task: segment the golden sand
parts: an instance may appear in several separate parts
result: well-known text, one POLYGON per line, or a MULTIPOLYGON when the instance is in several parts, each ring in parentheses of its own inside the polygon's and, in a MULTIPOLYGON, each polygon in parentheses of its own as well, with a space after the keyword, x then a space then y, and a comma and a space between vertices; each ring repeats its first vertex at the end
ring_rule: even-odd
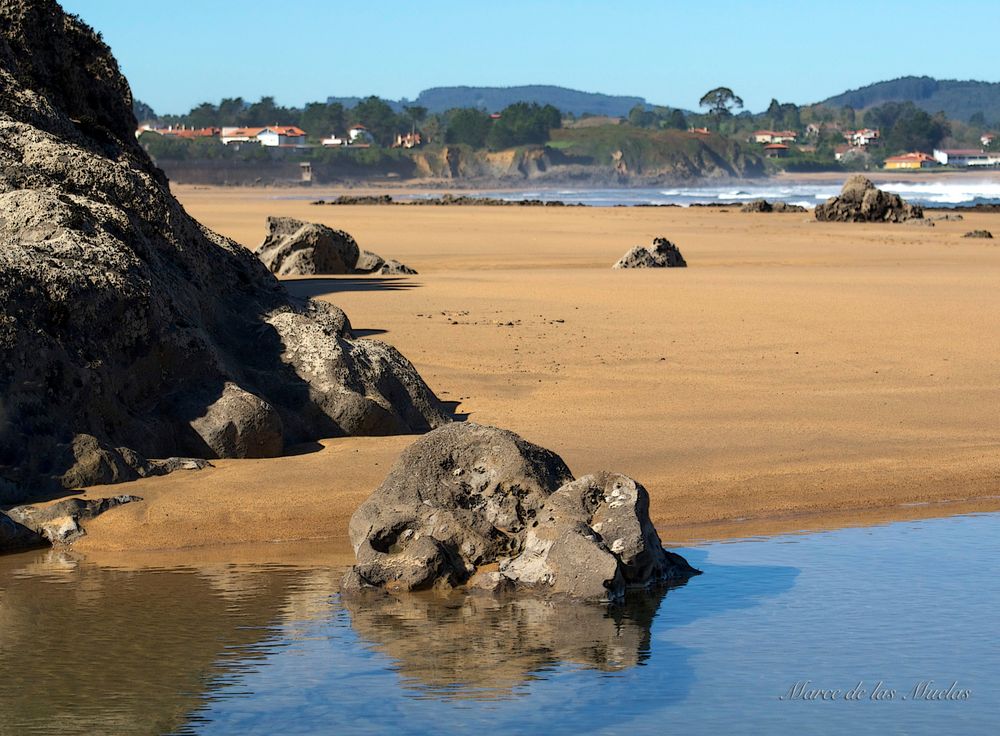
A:
MULTIPOLYGON (((332 301, 347 311, 356 330, 395 345, 413 362, 432 388, 472 421, 503 426, 561 454, 577 476, 604 468, 629 474, 647 486, 660 534, 671 543, 1000 509, 1000 250, 995 241, 962 239, 967 230, 985 228, 1000 234, 1000 215, 974 214, 935 226, 816 223, 810 214, 742 214, 734 209, 316 206, 286 197, 303 191, 178 187, 175 191, 190 213, 206 225, 252 248, 262 239, 266 215, 291 215, 348 230, 363 247, 414 266, 420 275, 408 278, 344 277, 288 280, 290 291, 332 301), (626 250, 661 234, 679 244, 690 268, 652 271, 612 271, 609 266, 626 250)), ((331 439, 286 458, 216 462, 215 468, 87 491, 89 496, 132 492, 146 499, 92 521, 79 549, 101 552, 308 539, 325 540, 318 548, 346 552, 346 520, 413 437, 331 439)))

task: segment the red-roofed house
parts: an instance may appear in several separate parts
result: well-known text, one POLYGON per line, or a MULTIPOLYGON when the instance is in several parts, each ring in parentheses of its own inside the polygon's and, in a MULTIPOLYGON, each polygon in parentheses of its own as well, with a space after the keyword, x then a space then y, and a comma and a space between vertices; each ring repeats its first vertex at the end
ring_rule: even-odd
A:
POLYGON ((764 147, 764 156, 770 158, 786 157, 790 148, 784 144, 770 144, 765 146, 764 147))
POLYGON ((939 165, 938 161, 933 157, 921 152, 913 152, 887 158, 884 162, 884 169, 920 169, 933 167, 939 165))
POLYGON ((787 130, 783 131, 759 130, 753 133, 751 137, 752 142, 767 144, 781 144, 797 141, 797 132, 787 130))
POLYGON ((226 144, 235 143, 258 143, 263 146, 280 147, 295 147, 305 145, 306 132, 295 126, 288 126, 274 125, 263 127, 223 127, 221 134, 222 143, 226 144))
POLYGON ((156 128, 146 125, 139 128, 136 132, 137 137, 145 132, 155 133, 164 136, 188 139, 211 137, 216 137, 220 135, 221 129, 216 127, 198 128, 198 129, 181 126, 169 126, 166 128, 156 128))

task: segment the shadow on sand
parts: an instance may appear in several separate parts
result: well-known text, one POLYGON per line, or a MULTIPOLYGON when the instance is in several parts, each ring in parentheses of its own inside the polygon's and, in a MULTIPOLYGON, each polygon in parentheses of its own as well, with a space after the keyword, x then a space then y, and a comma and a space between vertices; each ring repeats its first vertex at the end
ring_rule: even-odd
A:
POLYGON ((300 298, 310 298, 329 294, 347 292, 384 291, 401 291, 417 288, 422 285, 406 277, 341 277, 337 278, 317 278, 285 279, 281 282, 292 296, 300 298))

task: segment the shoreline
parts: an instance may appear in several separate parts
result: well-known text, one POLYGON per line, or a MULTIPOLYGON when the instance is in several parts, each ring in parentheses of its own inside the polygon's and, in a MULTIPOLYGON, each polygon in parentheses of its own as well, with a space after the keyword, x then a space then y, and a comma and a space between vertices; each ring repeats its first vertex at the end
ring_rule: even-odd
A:
MULTIPOLYGON (((345 309, 356 329, 398 347, 440 397, 477 423, 502 426, 562 456, 577 476, 604 469, 628 474, 650 490, 652 518, 666 545, 1000 510, 1000 427, 991 408, 1000 404, 991 335, 1000 333, 1000 247, 961 237, 973 228, 1000 230, 1000 214, 969 212, 963 222, 940 221, 935 228, 818 222, 800 215, 747 214, 711 208, 316 207, 303 200, 271 199, 263 191, 177 188, 183 206, 207 226, 253 248, 263 236, 265 216, 280 215, 322 222, 352 232, 361 246, 415 266, 420 275, 405 278, 313 277, 284 280, 292 294, 328 300, 345 309), (610 265, 629 247, 661 234, 678 243, 690 268, 656 272, 611 272, 610 265)), ((398 455, 415 437, 337 438, 270 460, 220 460, 213 468, 86 490, 87 498, 133 493, 147 500, 113 510, 87 524, 88 535, 73 545, 80 554, 111 558, 160 549, 166 557, 230 552, 283 540, 322 540, 323 555, 349 555, 345 528, 353 510, 380 484, 398 455)))

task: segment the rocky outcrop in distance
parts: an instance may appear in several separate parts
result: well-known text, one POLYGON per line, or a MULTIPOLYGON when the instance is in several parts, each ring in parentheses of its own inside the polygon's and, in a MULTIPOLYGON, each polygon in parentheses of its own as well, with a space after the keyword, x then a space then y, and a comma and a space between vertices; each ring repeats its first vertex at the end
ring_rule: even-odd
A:
POLYGON ((627 590, 680 582, 697 573, 678 555, 665 551, 648 515, 649 497, 642 485, 623 475, 605 472, 576 479, 559 456, 506 430, 457 422, 428 433, 405 450, 381 486, 362 504, 351 518, 349 532, 358 562, 346 576, 342 587, 348 592, 371 588, 404 591, 462 586, 495 592, 522 591, 590 600, 621 600, 627 590))
POLYGON ((992 233, 987 230, 980 229, 967 232, 962 236, 965 238, 992 239, 993 237, 992 233))
POLYGON ((829 199, 815 208, 815 216, 818 221, 857 222, 890 222, 895 223, 924 218, 922 208, 905 202, 899 195, 886 192, 877 188, 872 182, 862 175, 852 175, 844 184, 840 195, 829 199))
POLYGON ((355 240, 349 233, 320 224, 307 222, 287 217, 267 217, 267 236, 255 252, 272 273, 280 276, 361 274, 400 275, 414 275, 418 272, 393 259, 386 260, 371 251, 361 250, 355 240))
POLYGON ((193 221, 169 192, 166 179, 136 142, 131 93, 109 50, 96 34, 52 0, 0 0, 0 277, 0 503, 12 504, 51 490, 133 479, 150 471, 150 459, 183 456, 200 458, 274 455, 292 444, 324 437, 424 432, 451 419, 412 365, 389 344, 354 337, 347 315, 333 305, 293 299, 251 252, 193 221))
POLYGON ((418 197, 402 200, 395 199, 389 195, 341 195, 332 200, 317 200, 310 203, 314 205, 393 205, 416 206, 465 206, 540 207, 587 207, 581 203, 568 203, 558 200, 522 199, 503 199, 485 196, 444 194, 438 197, 418 197))
POLYGON ((687 264, 677 246, 665 238, 656 237, 650 246, 635 246, 624 254, 611 268, 616 269, 653 268, 663 268, 686 267, 687 264))
POLYGON ((746 213, 799 213, 807 211, 805 207, 779 201, 773 203, 769 202, 765 199, 757 199, 746 203, 741 207, 740 211, 746 213))

